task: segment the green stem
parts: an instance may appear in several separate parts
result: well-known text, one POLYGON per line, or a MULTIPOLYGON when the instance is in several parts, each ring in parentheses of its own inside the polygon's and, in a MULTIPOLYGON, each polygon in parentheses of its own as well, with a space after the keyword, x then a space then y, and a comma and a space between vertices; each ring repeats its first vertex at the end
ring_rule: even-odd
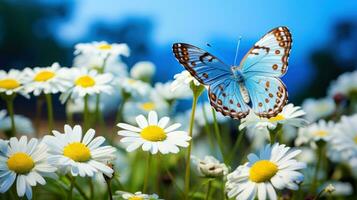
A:
POLYGON ((111 179, 109 179, 107 180, 106 178, 106 183, 108 192, 109 200, 113 200, 113 196, 111 188, 111 179))
POLYGON ((147 191, 149 178, 151 165, 151 157, 152 157, 150 152, 148 152, 146 167, 146 171, 144 179, 143 192, 144 193, 148 192, 147 191))
POLYGON ((45 94, 47 107, 48 117, 48 124, 49 132, 50 134, 53 129, 54 125, 53 108, 52 98, 51 94, 45 94))
POLYGON ((76 182, 74 182, 74 186, 76 189, 85 200, 89 200, 89 199, 86 195, 82 188, 81 189, 81 185, 80 187, 76 182))
POLYGON ((84 131, 87 131, 89 128, 89 121, 88 116, 89 118, 88 111, 89 111, 88 104, 88 95, 89 94, 85 95, 84 100, 84 110, 83 114, 84 124, 84 131))
POLYGON ((212 183, 212 180, 209 180, 207 188, 207 192, 206 195, 205 200, 208 200, 210 196, 211 187, 212 183))
POLYGON ((228 160, 228 164, 231 164, 232 160, 233 162, 233 157, 234 157, 237 151, 240 146, 241 142, 243 139, 244 132, 243 131, 239 131, 239 127, 238 130, 238 135, 232 150, 229 156, 228 160))
POLYGON ((70 187, 68 191, 67 198, 68 200, 72 200, 72 195, 75 182, 75 178, 73 177, 68 177, 70 180, 70 187))
POLYGON ((189 192, 190 186, 190 172, 191 154, 193 139, 192 140, 194 122, 196 107, 198 99, 199 93, 198 95, 194 92, 192 104, 192 108, 190 120, 189 131, 189 135, 191 138, 190 142, 189 140, 189 145, 187 149, 187 155, 185 171, 185 187, 184 189, 185 199, 188 199, 189 192))
POLYGON ((314 175, 311 187, 311 192, 314 193, 315 193, 316 189, 317 189, 318 179, 318 174, 322 159, 323 149, 322 147, 318 146, 317 149, 317 154, 318 158, 316 159, 318 159, 315 167, 314 175))
POLYGON ((6 99, 7 109, 10 116, 11 124, 11 132, 6 136, 9 138, 14 137, 16 134, 16 129, 15 122, 14 113, 13 98, 8 98, 10 99, 6 99))
POLYGON ((217 119, 216 113, 214 109, 212 107, 212 112, 214 125, 215 133, 218 145, 219 145, 220 150, 222 158, 225 164, 226 163, 227 163, 224 152, 224 147, 222 141, 221 135, 218 124, 217 119))
MULTIPOLYGON (((270 140, 270 144, 272 145, 276 142, 276 138, 280 135, 281 135, 282 129, 282 124, 278 123, 275 129, 273 130, 269 130, 270 140)), ((279 142, 281 142, 280 140, 279 142)))
POLYGON ((94 197, 94 188, 93 181, 90 177, 88 180, 88 181, 90 188, 90 199, 93 199, 94 197))

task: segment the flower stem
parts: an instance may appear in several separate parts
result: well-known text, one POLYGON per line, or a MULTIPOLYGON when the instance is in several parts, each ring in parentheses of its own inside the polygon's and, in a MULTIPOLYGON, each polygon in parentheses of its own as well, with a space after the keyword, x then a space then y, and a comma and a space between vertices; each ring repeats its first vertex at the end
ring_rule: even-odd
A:
POLYGON ((240 146, 241 142, 243 139, 244 132, 243 131, 239 131, 239 127, 238 130, 238 135, 232 150, 231 151, 231 152, 228 159, 228 164, 231 164, 232 161, 234 156, 235 155, 237 151, 240 146))
POLYGON ((70 176, 67 177, 70 179, 70 187, 68 192, 67 197, 68 200, 72 200, 72 195, 75 182, 75 178, 70 176))
POLYGON ((209 180, 207 188, 207 192, 206 195, 205 200, 208 200, 210 196, 211 187, 212 183, 212 180, 209 180))
POLYGON ((9 138, 14 137, 16 134, 16 129, 15 122, 14 113, 13 98, 8 98, 7 100, 6 98, 7 109, 10 116, 11 124, 11 132, 6 136, 9 138))
MULTIPOLYGON (((270 140, 270 144, 272 145, 276 142, 276 138, 283 133, 281 133, 282 131, 282 124, 278 124, 275 129, 271 130, 269 129, 270 140)), ((281 142, 280 140, 279 142, 281 142)))
POLYGON ((189 135, 191 138, 190 142, 189 140, 189 145, 187 149, 187 155, 185 171, 185 187, 184 189, 185 199, 189 199, 188 198, 190 186, 190 172, 191 154, 193 139, 192 140, 194 122, 196 106, 197 105, 198 97, 201 94, 196 95, 195 92, 194 92, 192 104, 192 108, 190 120, 189 131, 189 135))
POLYGON ((315 167, 314 175, 311 187, 311 192, 314 193, 315 193, 316 189, 317 189, 318 179, 318 174, 322 159, 323 153, 323 148, 320 146, 318 146, 317 149, 317 154, 318 158, 316 159, 318 159, 315 167))
POLYGON ((45 94, 47 107, 48 117, 48 125, 49 131, 50 133, 53 129, 54 125, 53 108, 52 98, 51 94, 45 94))
POLYGON ((106 183, 108 192, 109 200, 113 200, 113 196, 111 188, 111 180, 109 179, 110 180, 106 180, 106 183))
POLYGON ((217 119, 216 113, 214 109, 212 107, 211 111, 212 110, 213 119, 215 132, 216 137, 218 145, 219 145, 220 150, 222 158, 225 164, 226 163, 227 163, 224 152, 224 147, 222 141, 221 135, 218 124, 217 119))
POLYGON ((88 116, 89 118, 88 111, 89 111, 88 104, 88 95, 89 94, 85 95, 84 100, 84 110, 83 115, 84 123, 84 127, 85 131, 87 131, 89 127, 88 120, 89 122, 88 116))
POLYGON ((144 193, 148 192, 147 191, 149 178, 150 171, 151 161, 151 157, 152 157, 150 152, 148 152, 146 167, 146 171, 144 179, 143 192, 144 193))

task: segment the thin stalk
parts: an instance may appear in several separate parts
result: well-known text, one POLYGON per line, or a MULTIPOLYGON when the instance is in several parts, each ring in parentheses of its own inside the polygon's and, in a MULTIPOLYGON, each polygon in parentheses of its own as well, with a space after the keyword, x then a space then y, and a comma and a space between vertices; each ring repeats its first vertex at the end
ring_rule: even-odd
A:
POLYGON ((148 188, 148 184, 150 172, 151 164, 151 157, 152 157, 150 152, 148 152, 146 167, 146 171, 144 179, 143 192, 144 193, 146 193, 148 188))
POLYGON ((214 109, 212 107, 212 112, 214 125, 215 133, 218 145, 219 145, 220 150, 222 158, 225 164, 226 163, 227 163, 224 152, 224 147, 222 141, 221 135, 218 124, 217 119, 216 113, 214 109))
POLYGON ((107 190, 108 190, 109 200, 113 200, 113 196, 111 188, 111 180, 109 179, 110 180, 106 180, 107 190))
POLYGON ((89 94, 85 95, 84 100, 84 110, 83 114, 84 124, 84 128, 86 132, 89 128, 89 121, 88 116, 89 118, 88 111, 89 111, 88 104, 88 95, 89 94))
POLYGON ((6 136, 9 138, 14 137, 16 134, 16 129, 15 122, 14 113, 13 98, 8 98, 10 99, 6 99, 7 109, 10 116, 11 124, 11 132, 6 136))
POLYGON ((234 156, 235 155, 237 151, 240 146, 241 142, 242 142, 244 133, 243 131, 239 131, 239 127, 238 129, 238 135, 232 150, 229 156, 228 160, 228 164, 231 164, 232 161, 234 156))
POLYGON ((90 199, 93 199, 94 197, 94 189, 93 180, 90 178, 88 181, 90 188, 90 199))
POLYGON ((73 177, 69 177, 70 181, 70 187, 68 191, 67 198, 68 200, 72 200, 72 195, 75 182, 75 178, 73 177))
MULTIPOLYGON (((269 130, 270 140, 270 144, 273 145, 276 141, 276 137, 277 139, 279 135, 283 133, 281 133, 282 131, 282 124, 278 124, 274 130, 269 130)), ((279 142, 281 142, 280 140, 279 142)))
POLYGON ((311 192, 314 193, 315 193, 316 189, 317 189, 318 179, 318 174, 322 159, 323 149, 322 147, 318 146, 317 149, 317 154, 318 158, 317 163, 315 167, 314 175, 311 188, 311 192))
POLYGON ((188 199, 189 192, 190 186, 190 170, 191 156, 192 144, 193 138, 192 140, 194 122, 196 107, 199 95, 196 95, 195 92, 194 92, 192 104, 192 110, 190 120, 189 131, 189 135, 191 138, 190 142, 189 140, 189 145, 187 149, 187 155, 185 171, 185 187, 184 189, 185 199, 188 199))
POLYGON ((47 107, 48 117, 48 124, 49 132, 50 134, 53 129, 54 125, 53 108, 52 98, 51 94, 45 94, 47 107))
POLYGON ((80 187, 76 182, 74 182, 74 186, 76 189, 85 200, 89 200, 89 199, 86 195, 82 188, 81 189, 81 185, 80 187))
POLYGON ((207 192, 206 195, 205 200, 208 200, 210 196, 212 181, 213 180, 209 180, 207 188, 207 192))

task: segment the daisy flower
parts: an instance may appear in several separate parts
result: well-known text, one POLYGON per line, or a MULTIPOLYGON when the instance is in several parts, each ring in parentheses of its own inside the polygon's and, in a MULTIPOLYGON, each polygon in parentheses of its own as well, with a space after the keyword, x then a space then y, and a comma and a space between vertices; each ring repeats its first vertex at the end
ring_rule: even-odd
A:
POLYGON ((225 176, 228 174, 228 170, 227 166, 223 163, 220 163, 217 159, 212 156, 205 156, 204 159, 200 159, 196 157, 193 156, 192 158, 195 163, 197 167, 198 172, 201 176, 212 177, 218 177, 225 176))
POLYGON ((186 99, 192 97, 192 93, 189 87, 179 87, 173 91, 171 89, 172 81, 168 81, 170 82, 162 83, 156 83, 154 88, 157 94, 167 101, 170 101, 178 99, 186 99))
POLYGON ((191 83, 195 85, 195 86, 199 86, 201 85, 199 81, 194 78, 188 71, 185 70, 180 73, 173 76, 175 80, 174 80, 171 85, 171 90, 174 91, 179 88, 182 87, 189 87, 191 83))
POLYGON ((115 81, 117 86, 118 85, 121 89, 122 87, 123 92, 128 93, 130 96, 135 97, 142 97, 147 95, 150 94, 151 90, 152 90, 151 86, 147 83, 142 81, 127 77, 122 77, 124 78, 117 78, 115 81))
POLYGON ((38 184, 42 185, 46 184, 44 176, 52 177, 56 177, 54 173, 56 170, 56 168, 47 163, 47 148, 45 144, 39 143, 37 139, 33 138, 28 142, 26 136, 22 136, 19 140, 14 137, 10 138, 9 142, 0 142, 0 189, 0 193, 4 193, 13 185, 16 179, 16 187, 17 193, 19 197, 23 197, 25 194, 28 199, 32 199, 32 186, 36 186, 38 182, 38 184))
POLYGON ((50 67, 39 68, 39 67, 33 68, 35 69, 27 68, 24 71, 24 72, 29 80, 26 83, 25 88, 26 92, 31 93, 32 91, 35 96, 37 96, 41 94, 41 93, 50 94, 55 94, 59 92, 63 92, 68 89, 71 85, 70 81, 66 77, 65 70, 57 63, 53 63, 50 67))
POLYGON ((357 159, 357 114, 350 116, 342 116, 340 122, 336 124, 331 137, 330 140, 330 156, 334 155, 336 159, 332 159, 335 160, 353 160, 357 159))
POLYGON ((250 112, 246 118, 243 118, 241 123, 239 127, 241 130, 248 126, 252 126, 256 128, 262 128, 275 129, 278 124, 294 126, 295 127, 303 127, 307 125, 308 121, 302 118, 305 114, 305 112, 298 106, 294 106, 294 105, 290 103, 290 104, 286 105, 279 114, 274 117, 269 118, 265 118, 257 116, 254 112, 250 112))
POLYGON ((303 110, 306 112, 305 118, 310 121, 313 122, 317 120, 331 116, 335 111, 336 107, 336 105, 333 99, 328 97, 324 98, 318 99, 314 99, 310 98, 305 100, 302 105, 303 110))
POLYGON ((120 196, 122 199, 129 200, 159 200, 159 198, 157 194, 153 194, 149 195, 150 194, 143 194, 142 192, 128 193, 130 192, 120 191, 116 191, 116 195, 120 196))
POLYGON ((119 123, 118 127, 122 128, 123 130, 118 131, 118 135, 123 136, 121 142, 128 145, 126 149, 129 152, 133 151, 142 146, 143 151, 149 151, 153 154, 156 154, 159 150, 162 154, 173 153, 179 153, 179 147, 186 147, 190 144, 187 142, 191 139, 186 131, 176 131, 182 124, 176 123, 171 125, 167 127, 169 121, 169 117, 164 117, 159 120, 156 111, 150 111, 147 119, 142 115, 136 116, 136 121, 139 127, 137 127, 127 124, 123 123, 119 123))
POLYGON ((64 133, 61 133, 55 130, 52 132, 54 136, 46 135, 43 141, 49 146, 49 162, 57 167, 65 173, 70 172, 74 176, 79 176, 83 177, 87 176, 92 177, 97 173, 104 173, 106 176, 111 177, 114 170, 107 165, 107 163, 113 160, 116 149, 111 146, 101 146, 105 142, 105 138, 101 136, 94 138, 95 134, 95 130, 89 129, 82 138, 82 130, 81 126, 77 125, 72 128, 68 125, 64 125, 64 133))
POLYGON ((146 61, 140 61, 142 62, 138 62, 131 68, 130 72, 130 76, 135 79, 142 80, 150 80, 155 73, 155 66, 152 62, 146 61))
POLYGON ((75 50, 74 54, 76 55, 81 54, 92 54, 100 56, 101 58, 122 56, 121 55, 128 57, 130 54, 130 50, 127 44, 123 43, 119 44, 116 43, 110 44, 104 41, 100 41, 102 42, 81 43, 75 45, 75 50))
POLYGON ((326 122, 325 120, 320 120, 316 123, 310 124, 309 126, 305 127, 299 129, 297 138, 295 141, 295 145, 300 146, 303 144, 310 144, 312 148, 316 148, 316 142, 321 140, 327 142, 331 137, 332 131, 334 128, 334 122, 330 121, 326 122))
POLYGON ((267 145, 259 151, 259 155, 253 154, 248 154, 248 162, 243 165, 238 166, 238 168, 227 176, 227 180, 226 187, 229 198, 234 198, 238 200, 244 200, 249 199, 253 200, 257 196, 259 200, 269 199, 274 200, 278 199, 275 189, 281 190, 285 188, 292 190, 297 190, 299 186, 298 184, 302 182, 304 178, 303 174, 297 171, 306 167, 306 163, 299 162, 294 159, 301 151, 299 150, 293 150, 286 146, 275 143, 273 146, 267 145))
POLYGON ((72 99, 76 99, 85 97, 86 95, 90 95, 103 93, 110 94, 114 91, 113 86, 109 84, 112 80, 112 75, 107 73, 102 74, 98 74, 98 72, 94 70, 79 69, 75 68, 71 68, 67 73, 71 78, 72 83, 72 87, 68 89, 68 90, 61 94, 60 98, 62 103, 66 102, 69 97, 72 99))
POLYGON ((0 94, 3 93, 7 95, 10 95, 18 93, 28 98, 29 97, 28 93, 24 90, 24 85, 26 81, 26 77, 24 73, 18 70, 12 69, 11 70, 7 72, 3 70, 0 70, 0 94))
POLYGON ((346 97, 348 97, 354 93, 357 93, 357 71, 352 71, 354 72, 348 72, 341 75, 336 80, 332 82, 328 90, 328 92, 329 96, 334 97, 338 95, 342 95, 346 97))
MULTIPOLYGON (((29 136, 34 136, 35 134, 35 130, 32 123, 31 119, 28 118, 22 115, 14 115, 15 126, 18 133, 25 134, 29 136)), ((1 119, 0 120, 0 130, 4 131, 11 131, 11 120, 10 116, 8 116, 1 119)))

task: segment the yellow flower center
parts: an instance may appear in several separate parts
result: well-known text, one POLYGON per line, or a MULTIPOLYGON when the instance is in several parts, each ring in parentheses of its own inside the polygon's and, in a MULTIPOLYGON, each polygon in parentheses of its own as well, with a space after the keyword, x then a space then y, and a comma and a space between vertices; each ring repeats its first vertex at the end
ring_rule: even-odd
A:
POLYGON ((357 135, 354 139, 354 141, 357 145, 357 135))
POLYGON ((313 135, 317 136, 324 137, 328 135, 328 132, 325 130, 318 130, 314 132, 313 135))
POLYGON ((95 85, 95 80, 91 77, 87 75, 85 75, 80 77, 75 81, 75 85, 80 86, 84 88, 91 87, 95 85))
POLYGON ((272 122, 277 122, 285 119, 285 117, 283 115, 279 114, 277 116, 269 118, 269 121, 272 122))
POLYGON ((156 107, 154 103, 152 102, 146 102, 140 105, 140 106, 143 110, 148 111, 154 110, 156 107))
POLYGON ((98 46, 98 49, 103 50, 109 50, 113 47, 109 44, 102 44, 98 46))
POLYGON ((74 142, 69 144, 64 148, 63 155, 70 158, 75 161, 78 162, 84 162, 88 161, 91 157, 90 149, 85 145, 82 143, 78 142, 74 142))
POLYGON ((128 79, 128 84, 132 85, 136 83, 138 81, 134 79, 128 79))
POLYGON ((20 86, 20 84, 17 80, 9 78, 4 79, 0 80, 0 88, 7 89, 14 89, 20 86))
POLYGON ((137 196, 133 196, 128 199, 129 200, 143 200, 143 197, 137 196))
POLYGON ((34 162, 32 158, 27 154, 26 153, 18 152, 9 157, 9 158, 7 161, 8 168, 18 174, 25 174, 31 171, 31 170, 34 166, 34 162))
POLYGON ((249 175, 249 179, 254 182, 258 183, 267 181, 271 178, 277 173, 278 169, 277 165, 267 160, 260 160, 262 161, 258 161, 255 163, 253 165, 250 169, 249 175))
POLYGON ((167 137, 166 133, 164 131, 161 127, 154 125, 150 125, 143 129, 140 134, 142 138, 146 140, 155 142, 160 141, 162 141, 166 139, 167 137))
POLYGON ((42 71, 40 72, 34 77, 34 81, 40 82, 44 82, 54 77, 55 75, 56 74, 50 71, 42 71))

